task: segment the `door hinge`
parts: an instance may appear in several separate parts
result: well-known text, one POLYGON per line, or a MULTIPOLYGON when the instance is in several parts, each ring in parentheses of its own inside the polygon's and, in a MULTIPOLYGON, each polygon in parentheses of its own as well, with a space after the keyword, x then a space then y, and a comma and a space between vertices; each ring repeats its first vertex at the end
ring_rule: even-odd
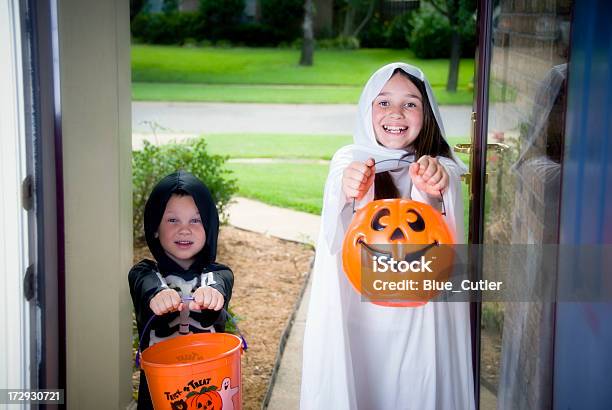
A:
POLYGON ((34 203, 34 194, 33 179, 31 175, 27 175, 22 182, 21 191, 22 203, 22 207, 27 211, 32 210, 34 203))
POLYGON ((34 266, 30 265, 26 270, 24 278, 24 295, 27 301, 31 301, 34 297, 36 293, 36 287, 34 270, 34 266))

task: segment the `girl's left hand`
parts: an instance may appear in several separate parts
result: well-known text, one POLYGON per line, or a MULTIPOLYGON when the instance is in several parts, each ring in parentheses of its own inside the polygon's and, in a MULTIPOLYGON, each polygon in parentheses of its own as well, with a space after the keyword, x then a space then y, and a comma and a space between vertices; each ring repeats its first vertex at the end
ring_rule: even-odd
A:
POLYGON ((445 169, 436 158, 424 155, 416 162, 410 165, 409 173, 413 183, 419 190, 426 193, 431 196, 439 197, 440 191, 444 192, 449 184, 449 177, 447 172, 445 169))
POLYGON ((217 290, 212 287, 208 286, 200 287, 193 293, 194 300, 189 302, 189 310, 197 310, 208 309, 218 311, 223 307, 224 303, 224 298, 222 294, 217 290))

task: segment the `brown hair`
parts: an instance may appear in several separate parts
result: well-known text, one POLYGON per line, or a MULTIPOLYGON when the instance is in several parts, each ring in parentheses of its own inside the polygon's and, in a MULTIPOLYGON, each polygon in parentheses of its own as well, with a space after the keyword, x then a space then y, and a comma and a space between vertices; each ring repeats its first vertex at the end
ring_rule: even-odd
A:
MULTIPOLYGON (((441 156, 453 159, 452 158, 450 147, 443 137, 439 126, 432 110, 424 83, 416 77, 406 72, 400 68, 396 68, 391 77, 397 74, 402 75, 413 83, 421 93, 423 110, 423 124, 420 132, 412 145, 416 160, 423 155, 428 155, 434 157, 441 156)), ((375 199, 395 198, 399 197, 399 192, 393 181, 391 175, 387 172, 376 174, 374 183, 375 189, 375 199)))

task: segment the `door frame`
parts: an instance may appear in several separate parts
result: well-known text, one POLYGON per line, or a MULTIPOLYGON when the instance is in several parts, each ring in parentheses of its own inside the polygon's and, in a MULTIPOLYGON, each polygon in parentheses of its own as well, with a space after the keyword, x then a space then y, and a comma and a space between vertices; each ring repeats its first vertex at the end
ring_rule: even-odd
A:
MULTIPOLYGON (((474 96, 472 122, 472 143, 470 166, 471 180, 469 186, 469 195, 470 199, 469 210, 468 239, 469 245, 481 245, 483 241, 485 204, 484 186, 486 171, 486 153, 488 118, 490 66, 492 42, 492 2, 488 0, 479 0, 477 6, 477 36, 478 42, 475 61, 475 70, 476 84, 474 96)), ((480 364, 481 312, 482 306, 480 302, 471 302, 470 307, 470 319, 472 343, 472 358, 474 385, 474 397, 477 410, 480 406, 480 364)), ((482 252, 470 252, 468 265, 471 280, 476 281, 481 279, 482 273, 482 252)), ((478 249, 478 246, 470 246, 471 250, 478 249)))
POLYGON ((30 261, 29 254, 32 245, 28 236, 28 213, 23 207, 25 203, 20 194, 23 180, 26 176, 26 149, 25 116, 23 100, 24 93, 23 60, 21 49, 24 39, 22 35, 21 9, 18 1, 5 1, 0 4, 0 36, 3 40, 0 46, 0 81, 3 91, 0 96, 0 184, 2 191, 0 198, 0 226, 2 230, 0 237, 0 307, 4 313, 0 323, 3 331, 0 337, 1 357, 4 369, 0 381, 0 387, 23 389, 31 388, 32 363, 35 363, 36 357, 31 355, 32 338, 30 317, 31 305, 24 299, 25 287, 23 279, 30 261))
POLYGON ((32 387, 40 389, 66 389, 66 330, 64 248, 64 220, 61 109, 59 90, 59 52, 57 16, 57 0, 14 0, 20 4, 21 33, 23 40, 21 52, 23 61, 24 93, 23 105, 26 112, 25 130, 28 150, 27 163, 28 175, 33 179, 32 190, 33 209, 29 217, 30 224, 29 235, 32 246, 31 257, 35 280, 35 294, 32 300, 31 353, 36 364, 32 372, 32 387))

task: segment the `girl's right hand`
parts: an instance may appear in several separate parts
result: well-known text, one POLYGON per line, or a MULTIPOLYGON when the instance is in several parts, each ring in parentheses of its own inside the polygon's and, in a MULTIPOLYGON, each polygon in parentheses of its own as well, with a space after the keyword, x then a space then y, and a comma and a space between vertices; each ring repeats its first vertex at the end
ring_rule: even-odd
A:
POLYGON ((342 180, 342 187, 343 191, 348 198, 354 198, 359 201, 368 191, 374 182, 375 172, 375 163, 373 158, 370 158, 364 162, 355 161, 349 164, 344 170, 342 180))
POLYGON ((154 314, 159 316, 167 313, 182 309, 183 305, 181 297, 177 291, 173 289, 164 289, 156 294, 151 300, 149 305, 154 314))

